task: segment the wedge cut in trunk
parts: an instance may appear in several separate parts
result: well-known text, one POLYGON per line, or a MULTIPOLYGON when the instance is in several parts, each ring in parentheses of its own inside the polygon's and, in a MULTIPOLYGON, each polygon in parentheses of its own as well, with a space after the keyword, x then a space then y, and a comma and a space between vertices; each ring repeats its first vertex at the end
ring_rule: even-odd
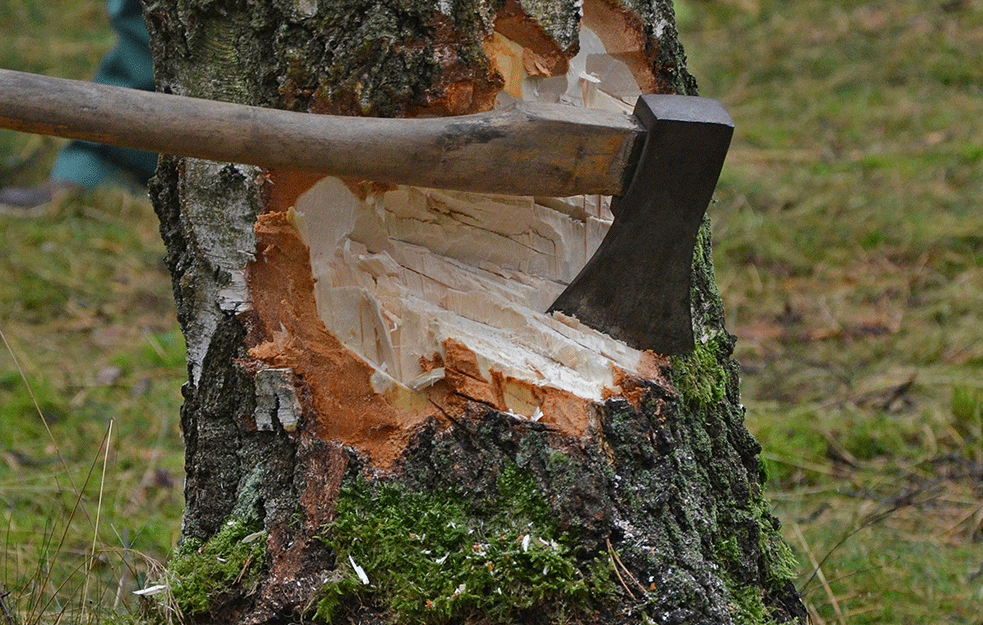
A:
MULTIPOLYGON (((669 358, 635 348, 548 308, 595 252, 611 223, 610 198, 490 195, 401 186, 170 157, 162 159, 152 192, 167 250, 190 367, 181 419, 187 447, 186 511, 179 550, 169 565, 169 602, 194 622, 274 623, 305 619, 336 623, 731 623, 806 622, 794 585, 794 562, 761 491, 760 448, 744 428, 737 373, 711 268, 709 226, 704 223, 693 264, 694 352, 669 358)), ((349 2, 191 3, 162 0, 147 9, 159 86, 167 92, 319 114, 396 117, 450 116, 486 111, 523 101, 605 110, 627 117, 642 92, 696 94, 675 34, 671 5, 602 0, 527 2, 349 2)))

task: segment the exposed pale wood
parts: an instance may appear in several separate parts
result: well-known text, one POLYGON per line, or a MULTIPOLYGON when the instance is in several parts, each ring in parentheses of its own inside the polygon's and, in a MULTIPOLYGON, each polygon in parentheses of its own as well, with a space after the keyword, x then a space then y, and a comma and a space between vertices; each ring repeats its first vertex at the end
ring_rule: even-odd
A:
POLYGON ((318 314, 331 333, 388 379, 420 393, 424 380, 440 379, 420 361, 439 353, 446 360, 445 341, 450 340, 474 352, 479 374, 488 381, 503 375, 501 407, 526 418, 547 410, 540 401, 523 399, 522 393, 533 387, 562 389, 585 400, 601 401, 606 389, 616 388, 615 371, 638 372, 644 355, 624 343, 566 317, 544 314, 548 307, 594 252, 608 228, 606 223, 588 214, 573 216, 541 204, 537 199, 496 197, 405 187, 360 198, 335 178, 325 178, 297 200, 292 217, 310 251, 318 314))
POLYGON ((0 69, 0 127, 192 157, 311 172, 379 182, 488 193, 555 196, 582 194, 618 195, 622 191, 625 167, 642 130, 629 115, 580 108, 519 103, 500 111, 448 118, 404 119, 363 118, 305 114, 112 87, 0 69))
MULTIPOLYGON (((327 330, 376 369, 377 392, 426 395, 429 387, 454 375, 425 363, 438 354, 447 362, 446 341, 465 347, 475 356, 475 374, 487 381, 501 380, 498 406, 517 415, 556 423, 545 389, 561 389, 582 401, 600 401, 617 386, 616 371, 639 372, 643 356, 638 350, 565 316, 545 314, 550 305, 579 272, 603 240, 612 219, 606 196, 512 197, 408 187, 354 191, 337 178, 324 178, 294 203, 293 219, 310 251, 317 311, 327 330)), ((568 72, 560 76, 532 75, 524 62, 533 52, 499 32, 484 45, 492 65, 507 74, 498 101, 502 108, 519 99, 524 107, 560 103, 570 111, 603 110, 622 116, 641 93, 627 68, 616 60, 600 63, 607 55, 603 40, 582 27, 578 54, 564 60, 568 72)), ((527 163, 517 160, 512 166, 521 171, 527 163)), ((552 139, 543 146, 552 149, 552 139)))

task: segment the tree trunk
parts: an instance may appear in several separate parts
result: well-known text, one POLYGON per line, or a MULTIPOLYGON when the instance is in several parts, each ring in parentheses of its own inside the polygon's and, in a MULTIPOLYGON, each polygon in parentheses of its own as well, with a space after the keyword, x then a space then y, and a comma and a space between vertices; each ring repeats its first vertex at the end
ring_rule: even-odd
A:
MULTIPOLYGON (((704 223, 693 264, 694 353, 668 358, 642 351, 544 310, 595 249, 610 222, 606 198, 504 198, 393 187, 187 159, 163 158, 152 187, 188 352, 189 373, 181 416, 186 445, 186 505, 180 550, 169 565, 171 604, 196 621, 268 623, 307 619, 349 623, 444 622, 758 623, 806 621, 793 584, 794 563, 761 491, 760 448, 743 426, 737 371, 710 260, 709 226, 704 223)), ((639 92, 694 93, 667 0, 451 0, 445 1, 144 0, 159 88, 166 92, 316 113, 382 116, 455 115, 483 111, 519 98, 628 111, 639 92)))

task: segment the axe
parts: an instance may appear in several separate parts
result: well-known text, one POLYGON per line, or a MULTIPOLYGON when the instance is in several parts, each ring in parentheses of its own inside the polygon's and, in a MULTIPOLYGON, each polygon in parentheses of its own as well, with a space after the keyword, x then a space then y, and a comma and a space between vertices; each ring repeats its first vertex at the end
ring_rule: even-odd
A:
POLYGON ((521 103, 488 113, 451 117, 399 119, 314 115, 135 90, 0 70, 0 127, 176 155, 381 182, 473 192, 537 196, 612 195, 613 224, 593 257, 548 310, 567 314, 638 349, 669 355, 688 352, 694 348, 690 302, 691 268, 698 231, 719 176, 733 133, 733 121, 719 102, 711 99, 670 95, 642 95, 630 115, 581 108, 521 103))

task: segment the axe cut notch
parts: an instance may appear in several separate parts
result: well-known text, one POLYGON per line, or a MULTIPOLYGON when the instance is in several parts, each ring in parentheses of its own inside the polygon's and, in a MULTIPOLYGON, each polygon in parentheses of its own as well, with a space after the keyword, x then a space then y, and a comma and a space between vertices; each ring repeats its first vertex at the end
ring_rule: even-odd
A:
POLYGON ((518 103, 500 111, 454 117, 391 119, 314 115, 133 90, 0 69, 0 127, 183 156, 386 183, 484 193, 560 197, 591 194, 615 196, 611 207, 615 220, 596 253, 551 307, 635 347, 667 355, 690 351, 694 345, 690 305, 691 269, 697 234, 720 173, 733 132, 733 122, 718 101, 670 94, 641 96, 633 116, 581 108, 518 103))

